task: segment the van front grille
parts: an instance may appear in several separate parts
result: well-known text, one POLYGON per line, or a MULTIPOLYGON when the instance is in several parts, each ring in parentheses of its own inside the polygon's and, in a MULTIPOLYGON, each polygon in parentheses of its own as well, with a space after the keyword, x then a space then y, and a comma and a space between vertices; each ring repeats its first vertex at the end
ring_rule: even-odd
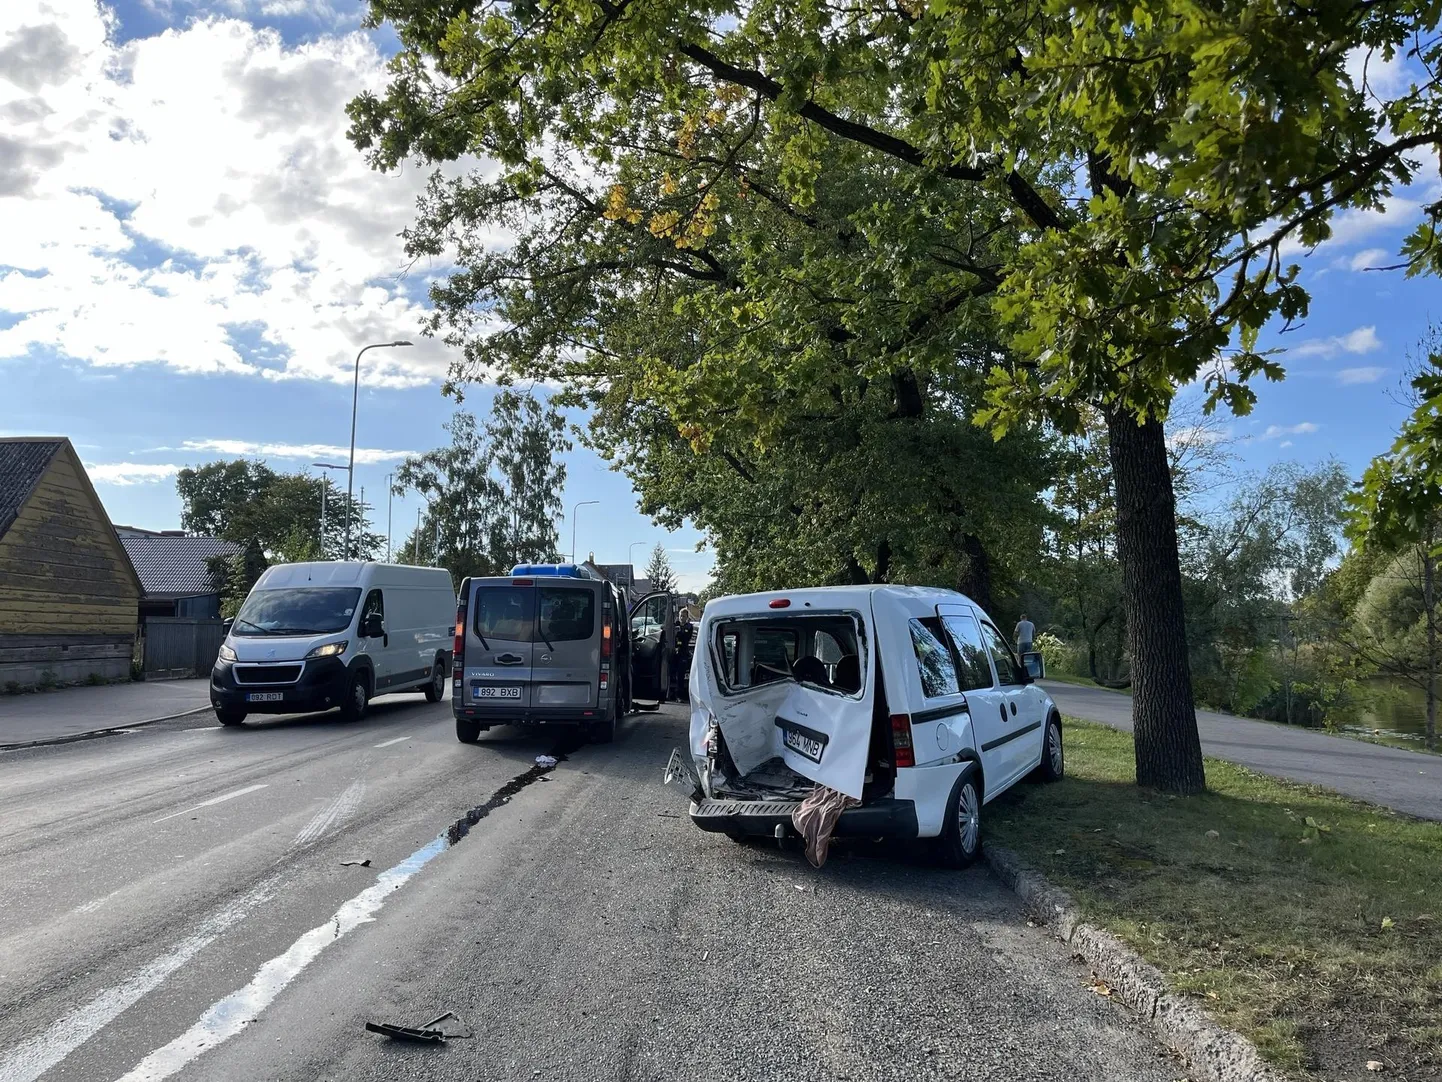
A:
POLYGON ((302 669, 300 664, 282 665, 236 666, 233 670, 236 682, 242 684, 264 684, 293 683, 298 680, 302 669))

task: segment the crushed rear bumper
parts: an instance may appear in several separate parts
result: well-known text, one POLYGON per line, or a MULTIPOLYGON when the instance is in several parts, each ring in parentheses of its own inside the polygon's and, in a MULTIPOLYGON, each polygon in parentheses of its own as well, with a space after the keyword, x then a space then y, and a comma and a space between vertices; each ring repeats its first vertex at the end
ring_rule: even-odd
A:
MULTIPOLYGON (((721 833, 764 836, 774 836, 777 826, 782 827, 786 835, 796 836, 791 817, 801 803, 797 801, 746 801, 709 798, 691 802, 690 816, 693 823, 702 830, 721 833)), ((913 801, 888 798, 874 801, 842 812, 831 835, 838 837, 869 837, 916 838, 918 833, 916 809, 913 801)))

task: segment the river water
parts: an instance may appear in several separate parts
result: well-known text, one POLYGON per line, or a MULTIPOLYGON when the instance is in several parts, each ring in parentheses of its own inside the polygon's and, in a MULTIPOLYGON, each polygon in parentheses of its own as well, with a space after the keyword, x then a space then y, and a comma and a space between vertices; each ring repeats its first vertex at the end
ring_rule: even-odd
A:
POLYGON ((1342 727, 1367 731, 1380 730, 1389 735, 1422 744, 1425 738, 1426 698, 1424 691, 1408 684, 1386 680, 1371 680, 1366 683, 1364 692, 1366 704, 1354 720, 1342 727))

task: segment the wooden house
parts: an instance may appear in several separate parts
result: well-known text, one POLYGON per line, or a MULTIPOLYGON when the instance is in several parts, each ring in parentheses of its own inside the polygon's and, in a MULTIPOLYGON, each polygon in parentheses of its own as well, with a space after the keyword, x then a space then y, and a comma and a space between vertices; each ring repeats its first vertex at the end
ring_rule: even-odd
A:
POLYGON ((63 437, 0 439, 0 686, 79 682, 94 677, 110 679, 129 676, 136 634, 142 585, 70 441, 63 437))

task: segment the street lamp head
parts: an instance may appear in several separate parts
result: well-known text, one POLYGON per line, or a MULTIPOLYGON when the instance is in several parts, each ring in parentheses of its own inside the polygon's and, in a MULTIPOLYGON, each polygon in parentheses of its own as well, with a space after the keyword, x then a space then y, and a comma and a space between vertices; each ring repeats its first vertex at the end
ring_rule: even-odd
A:
POLYGON ((329 469, 347 469, 347 465, 322 462, 315 462, 311 465, 316 468, 329 469))
POLYGON ((408 347, 413 345, 412 341, 398 340, 389 344, 393 347, 408 347))

